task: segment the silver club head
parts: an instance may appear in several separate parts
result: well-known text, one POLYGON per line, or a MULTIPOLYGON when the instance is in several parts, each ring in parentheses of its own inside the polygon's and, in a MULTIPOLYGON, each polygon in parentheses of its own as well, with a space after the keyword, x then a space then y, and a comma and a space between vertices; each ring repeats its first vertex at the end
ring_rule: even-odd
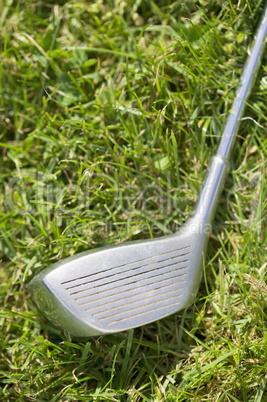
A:
POLYGON ((206 245, 210 230, 210 226, 228 169, 228 162, 223 158, 215 156, 213 161, 193 217, 175 234, 159 238, 127 243, 119 246, 106 247, 82 253, 66 259, 45 269, 30 282, 29 288, 33 298, 40 309, 54 325, 74 336, 87 336, 114 333, 137 327, 158 320, 186 307, 192 303, 198 290, 202 274, 202 267, 206 245))
POLYGON ((130 242, 120 246, 106 247, 82 253, 59 262, 44 270, 30 282, 30 291, 35 302, 53 324, 73 336, 87 336, 114 333, 143 325, 167 316, 190 305, 195 297, 201 280, 203 255, 208 234, 203 231, 197 220, 190 219, 184 227, 176 234, 150 240, 130 242))

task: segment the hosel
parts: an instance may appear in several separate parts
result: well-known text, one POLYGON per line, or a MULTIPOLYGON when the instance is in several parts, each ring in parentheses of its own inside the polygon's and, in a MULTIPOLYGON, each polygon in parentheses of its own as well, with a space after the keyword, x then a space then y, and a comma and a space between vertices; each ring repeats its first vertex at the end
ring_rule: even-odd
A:
POLYGON ((202 189, 201 189, 197 204, 194 213, 194 217, 198 219, 202 226, 204 225, 208 231, 210 231, 210 227, 214 217, 221 194, 224 187, 225 181, 229 171, 230 165, 229 161, 225 158, 217 155, 212 158, 210 168, 202 189))

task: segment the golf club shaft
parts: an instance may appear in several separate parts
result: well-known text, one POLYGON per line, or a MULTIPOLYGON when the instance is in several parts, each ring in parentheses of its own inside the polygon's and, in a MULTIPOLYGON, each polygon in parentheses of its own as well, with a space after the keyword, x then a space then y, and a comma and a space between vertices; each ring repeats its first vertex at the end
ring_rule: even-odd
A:
POLYGON ((219 155, 227 159, 229 159, 233 146, 235 137, 240 123, 245 104, 251 89, 256 76, 259 65, 259 62, 263 53, 266 41, 265 40, 267 32, 267 5, 263 11, 263 16, 256 35, 255 41, 241 78, 241 84, 238 90, 233 106, 223 133, 217 156, 219 155))
POLYGON ((210 231, 211 227, 211 223, 214 217, 220 197, 229 169, 229 158, 233 147, 234 141, 240 122, 246 101, 256 76, 262 54, 264 50, 265 40, 267 32, 267 7, 265 7, 260 25, 257 32, 255 42, 241 78, 241 83, 236 96, 234 103, 224 130, 218 152, 212 159, 212 162, 207 176, 201 191, 194 213, 203 224, 207 225, 206 230, 210 231))

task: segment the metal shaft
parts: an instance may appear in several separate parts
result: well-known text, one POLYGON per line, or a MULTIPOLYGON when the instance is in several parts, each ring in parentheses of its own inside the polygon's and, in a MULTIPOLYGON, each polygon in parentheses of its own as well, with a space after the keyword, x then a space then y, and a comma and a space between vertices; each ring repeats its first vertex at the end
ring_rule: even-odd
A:
POLYGON ((241 84, 238 90, 231 112, 224 130, 218 152, 218 155, 223 157, 229 159, 233 146, 236 133, 241 119, 245 104, 256 76, 257 70, 259 66, 259 62, 263 53, 266 41, 265 40, 267 32, 267 5, 264 11, 263 16, 257 32, 255 41, 250 56, 247 61, 247 63, 241 78, 241 84))
POLYGON ((247 62, 240 81, 241 82, 231 111, 223 133, 220 145, 217 154, 212 158, 212 162, 206 179, 199 196, 197 205, 195 209, 195 215, 204 225, 208 225, 206 229, 210 231, 210 226, 214 216, 217 206, 229 169, 229 159, 233 146, 236 134, 238 130, 244 107, 256 76, 257 72, 264 49, 267 32, 267 7, 266 5, 256 36, 253 48, 247 62))

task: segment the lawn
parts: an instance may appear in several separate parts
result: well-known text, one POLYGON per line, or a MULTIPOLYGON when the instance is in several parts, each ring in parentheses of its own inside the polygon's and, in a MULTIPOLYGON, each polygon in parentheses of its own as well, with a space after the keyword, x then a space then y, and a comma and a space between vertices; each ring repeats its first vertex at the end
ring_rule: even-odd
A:
POLYGON ((85 339, 73 339, 52 326, 43 316, 31 299, 27 284, 42 269, 61 259, 99 246, 121 244, 126 241, 158 237, 175 232, 185 222, 192 211, 211 156, 216 152, 219 142, 262 11, 263 3, 255 0, 214 1, 134 0, 58 1, 2 0, 0 10, 0 204, 0 300, 0 396, 3 401, 116 401, 126 402, 197 401, 267 401, 267 265, 266 261, 267 163, 267 56, 266 51, 244 114, 231 160, 231 167, 215 218, 205 261, 203 278, 197 298, 192 306, 160 321, 122 333, 85 339))

